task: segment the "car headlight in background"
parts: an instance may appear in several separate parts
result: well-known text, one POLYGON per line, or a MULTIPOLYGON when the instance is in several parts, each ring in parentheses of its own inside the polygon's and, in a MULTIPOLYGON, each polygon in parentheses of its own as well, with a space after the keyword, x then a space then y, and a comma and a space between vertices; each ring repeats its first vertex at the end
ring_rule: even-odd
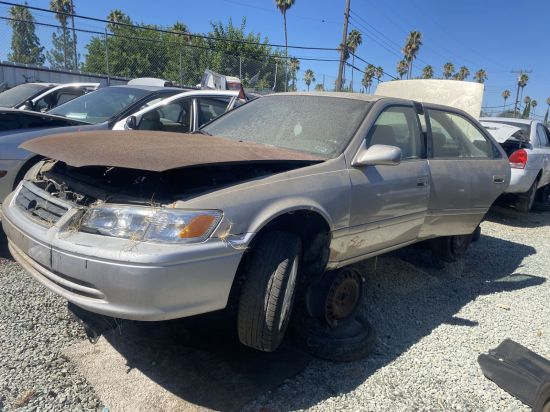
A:
POLYGON ((222 218, 222 212, 214 210, 198 210, 170 209, 116 205, 92 207, 86 211, 80 223, 80 230, 109 236, 141 241, 151 241, 173 243, 197 243, 206 240, 212 233, 222 218))

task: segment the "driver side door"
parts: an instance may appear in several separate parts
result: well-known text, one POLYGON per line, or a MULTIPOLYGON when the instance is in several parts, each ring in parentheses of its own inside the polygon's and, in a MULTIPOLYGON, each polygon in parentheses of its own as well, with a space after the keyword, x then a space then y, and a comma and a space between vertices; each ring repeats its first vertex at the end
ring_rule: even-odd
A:
POLYGON ((423 224, 427 211, 430 186, 430 178, 426 155, 426 146, 425 137, 421 130, 419 119, 416 108, 412 106, 395 105, 384 108, 366 136, 365 143, 367 148, 377 144, 381 144, 400 147, 402 154, 402 162, 397 165, 370 165, 350 168, 351 189, 352 193, 350 220, 350 231, 347 258, 351 259, 416 240, 423 224))

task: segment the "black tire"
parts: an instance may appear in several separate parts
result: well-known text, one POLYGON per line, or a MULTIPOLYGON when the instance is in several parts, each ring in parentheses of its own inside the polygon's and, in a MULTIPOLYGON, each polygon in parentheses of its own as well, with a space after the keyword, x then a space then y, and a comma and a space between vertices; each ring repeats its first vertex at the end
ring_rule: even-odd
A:
POLYGON ((301 240, 297 235, 279 231, 271 231, 263 235, 251 250, 248 263, 245 267, 244 282, 240 296, 237 318, 239 340, 243 344, 258 350, 269 352, 275 351, 282 342, 291 315, 296 283, 300 272, 301 240))
POLYGON ((529 213, 531 210, 536 198, 537 192, 538 179, 536 179, 528 191, 518 196, 515 203, 515 206, 518 211, 524 213, 529 213))
POLYGON ((316 357, 327 360, 339 362, 347 362, 362 359, 371 354, 374 349, 376 342, 376 334, 373 327, 361 311, 348 321, 339 325, 335 328, 328 327, 325 322, 307 315, 307 312, 303 311, 297 314, 294 324, 293 331, 294 340, 307 352, 316 357))
POLYGON ((549 200, 550 194, 550 184, 547 184, 537 190, 536 199, 536 201, 541 203, 546 204, 550 203, 550 198, 549 200))
POLYGON ((454 262, 460 259, 466 252, 473 238, 473 233, 468 235, 459 235, 440 237, 432 240, 432 253, 438 258, 447 262, 454 262))

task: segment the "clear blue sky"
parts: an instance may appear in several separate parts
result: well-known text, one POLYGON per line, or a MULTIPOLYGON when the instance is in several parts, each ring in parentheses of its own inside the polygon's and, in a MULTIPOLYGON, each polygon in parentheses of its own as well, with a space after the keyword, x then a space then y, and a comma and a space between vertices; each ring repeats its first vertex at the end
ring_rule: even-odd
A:
MULTIPOLYGON (((366 0, 351 0, 352 16, 349 29, 358 28, 363 34, 363 43, 356 54, 395 75, 395 67, 401 56, 401 48, 409 31, 417 30, 423 33, 423 45, 414 66, 414 74, 419 75, 423 66, 430 63, 436 70, 436 75, 440 75, 444 63, 451 60, 457 68, 465 64, 473 74, 479 68, 486 69, 488 76, 485 92, 485 106, 502 106, 501 92, 509 88, 514 99, 517 74, 510 73, 514 69, 530 69, 530 80, 524 92, 538 101, 537 114, 544 115, 547 99, 550 95, 550 55, 546 46, 550 11, 550 1, 533 0, 524 6, 516 0, 465 0, 452 2, 437 0, 396 0, 392 1, 366 0)), ((111 9, 119 8, 137 22, 167 26, 178 20, 186 23, 193 32, 207 32, 211 21, 232 19, 237 24, 246 16, 248 30, 264 35, 273 43, 284 43, 284 37, 282 17, 275 7, 273 0, 159 0, 155 2, 140 0, 74 0, 77 13, 104 19, 111 9)), ((344 5, 345 0, 296 0, 295 5, 288 13, 289 44, 328 47, 337 47, 341 40, 344 5)), ((326 85, 332 85, 336 75, 337 63, 301 61, 300 79, 307 67, 315 72, 317 81, 322 81, 324 74, 326 85)), ((5 22, 0 22, 0 59, 6 58, 10 32, 5 22)), ((300 57, 338 58, 336 52, 288 51, 300 57)), ((103 24, 79 20, 76 26, 94 30, 103 30, 103 24)), ((35 12, 35 19, 44 22, 54 22, 50 14, 35 12)), ((29 5, 47 8, 50 0, 28 0, 29 5)), ((39 33, 43 44, 49 44, 49 35, 39 33)), ((8 8, 0 4, 0 14, 5 16, 8 8)), ((356 88, 360 85, 356 76, 356 88)))

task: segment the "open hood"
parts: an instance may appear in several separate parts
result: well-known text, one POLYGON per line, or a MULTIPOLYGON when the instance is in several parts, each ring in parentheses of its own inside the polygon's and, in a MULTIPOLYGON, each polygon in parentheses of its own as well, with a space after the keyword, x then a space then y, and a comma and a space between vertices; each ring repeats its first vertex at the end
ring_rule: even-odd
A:
POLYGON ((70 133, 40 137, 23 143, 20 147, 48 158, 59 160, 71 166, 79 167, 86 166, 102 166, 144 170, 159 172, 178 168, 202 165, 280 161, 322 161, 326 159, 297 151, 289 150, 261 144, 237 141, 221 137, 203 135, 149 131, 88 131, 86 132, 70 133))
POLYGON ((519 141, 528 142, 529 138, 524 135, 524 133, 520 127, 510 125, 498 122, 491 122, 483 121, 482 124, 490 134, 494 137, 497 142, 502 143, 510 139, 514 139, 519 141))

